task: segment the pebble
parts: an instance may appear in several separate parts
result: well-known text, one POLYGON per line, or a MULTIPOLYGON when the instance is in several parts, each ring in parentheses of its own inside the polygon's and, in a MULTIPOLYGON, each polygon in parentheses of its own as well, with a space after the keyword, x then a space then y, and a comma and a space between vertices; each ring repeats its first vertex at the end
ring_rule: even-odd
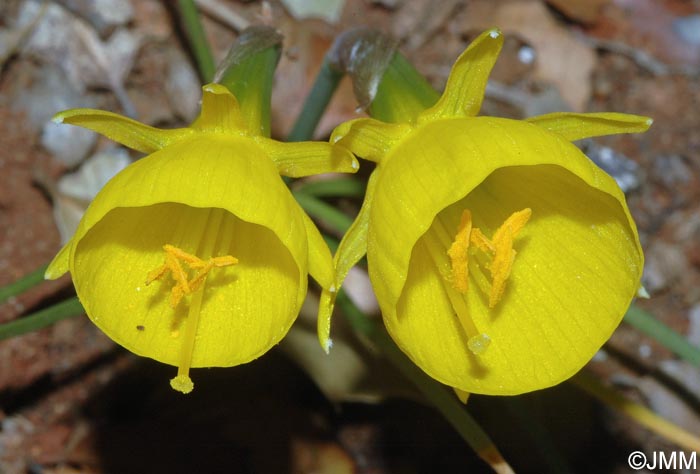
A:
POLYGON ((653 160, 654 177, 658 179, 668 188, 672 189, 679 185, 687 184, 690 180, 693 173, 680 155, 662 155, 653 160))
POLYGON ((646 261, 642 280, 645 287, 650 294, 652 294, 669 287, 685 274, 687 267, 685 255, 682 249, 675 245, 672 245, 662 241, 658 240, 650 245, 646 253, 646 261))
POLYGON ((641 182, 639 175, 640 173, 638 164, 624 155, 615 151, 610 147, 598 145, 595 141, 589 140, 582 146, 585 153, 593 162, 607 173, 614 178, 621 190, 626 193, 639 187, 641 182))
POLYGON ((676 34, 685 42, 691 45, 700 46, 700 14, 694 14, 684 17, 678 18, 673 21, 673 28, 676 34))

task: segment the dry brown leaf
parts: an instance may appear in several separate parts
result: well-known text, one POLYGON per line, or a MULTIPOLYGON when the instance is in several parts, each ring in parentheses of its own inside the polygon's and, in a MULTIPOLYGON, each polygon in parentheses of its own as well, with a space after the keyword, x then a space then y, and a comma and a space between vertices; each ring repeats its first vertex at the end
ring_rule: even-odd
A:
POLYGON ((392 32, 395 37, 400 40, 405 40, 405 46, 409 49, 415 49, 421 46, 438 30, 443 27, 462 0, 444 0, 440 2, 436 2, 429 0, 416 0, 404 3, 393 18, 392 32))
POLYGON ((609 0, 546 0, 548 4, 557 10, 569 19, 587 25, 595 23, 598 17, 600 11, 605 5, 609 3, 609 0))
POLYGON ((525 2, 492 2, 488 0, 476 0, 469 3, 464 13, 464 31, 472 33, 494 26, 501 28, 506 35, 514 33, 533 47, 537 56, 534 74, 535 78, 544 82, 554 84, 559 90, 563 98, 573 111, 584 111, 591 94, 590 77, 596 62, 596 56, 591 47, 578 40, 554 19, 543 3, 537 1, 525 2))

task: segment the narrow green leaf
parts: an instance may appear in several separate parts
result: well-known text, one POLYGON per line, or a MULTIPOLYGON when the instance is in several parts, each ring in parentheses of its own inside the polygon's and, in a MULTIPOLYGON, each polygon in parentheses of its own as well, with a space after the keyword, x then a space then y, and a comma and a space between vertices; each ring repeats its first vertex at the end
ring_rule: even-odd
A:
POLYGON ((297 118, 287 140, 291 142, 311 140, 314 132, 338 85, 344 75, 330 66, 327 60, 324 60, 310 92, 305 101, 301 112, 297 118))
POLYGON ((0 340, 11 338, 41 329, 63 319, 79 315, 85 311, 76 296, 50 307, 36 312, 0 326, 0 340))
POLYGON ((294 196, 301 206, 309 215, 326 224, 333 229, 339 232, 344 232, 349 228, 352 223, 353 219, 348 216, 329 204, 313 196, 303 193, 296 192, 294 196))
POLYGON ((14 282, 1 288, 0 289, 0 305, 11 297, 18 295, 31 288, 40 284, 45 281, 44 274, 48 265, 44 265, 34 271, 14 282))
POLYGON ((215 69, 215 65, 212 53, 205 35, 194 0, 178 0, 178 4, 180 17, 198 67, 203 82, 207 83, 211 81, 214 75, 215 69))
POLYGON ((684 337, 657 319, 651 314, 633 305, 628 310, 624 318, 624 321, 637 329, 688 362, 696 366, 700 367, 700 348, 693 345, 684 337))

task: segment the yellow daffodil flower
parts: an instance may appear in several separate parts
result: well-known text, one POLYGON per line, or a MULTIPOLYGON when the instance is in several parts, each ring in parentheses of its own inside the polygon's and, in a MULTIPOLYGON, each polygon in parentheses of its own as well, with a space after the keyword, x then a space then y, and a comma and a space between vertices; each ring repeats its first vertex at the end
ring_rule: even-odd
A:
POLYGON ((284 336, 295 319, 306 293, 309 272, 326 289, 332 282, 331 254, 317 229, 296 202, 279 175, 296 177, 330 171, 351 172, 357 168, 357 162, 347 150, 321 142, 281 143, 267 138, 241 114, 236 98, 223 86, 211 83, 203 88, 202 113, 190 127, 171 130, 157 129, 116 114, 99 110, 77 109, 59 113, 53 121, 86 127, 136 150, 151 154, 127 167, 102 189, 83 216, 76 233, 50 264, 45 276, 54 279, 70 271, 79 297, 90 319, 109 336, 131 352, 179 367, 178 374, 171 382, 173 388, 187 394, 194 386, 188 375, 190 367, 232 366, 247 362, 266 352, 284 336))
POLYGON ((330 346, 329 331, 334 295, 350 267, 366 252, 370 276, 389 333, 404 352, 430 376, 454 388, 464 398, 468 393, 515 394, 555 385, 577 372, 612 334, 639 288, 644 259, 636 228, 618 185, 569 142, 587 137, 645 131, 652 123, 647 117, 610 113, 555 113, 522 120, 478 116, 488 76, 503 44, 503 34, 494 28, 478 37, 454 64, 445 91, 435 105, 403 122, 389 123, 363 118, 340 125, 330 141, 346 146, 358 156, 376 162, 362 210, 335 255, 336 277, 331 291, 324 292, 319 317, 319 339, 327 350, 330 346))

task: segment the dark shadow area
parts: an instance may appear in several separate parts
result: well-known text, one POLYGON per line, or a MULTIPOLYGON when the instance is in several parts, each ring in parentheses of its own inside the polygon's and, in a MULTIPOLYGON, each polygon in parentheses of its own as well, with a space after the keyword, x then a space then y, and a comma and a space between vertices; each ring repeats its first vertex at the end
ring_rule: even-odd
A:
POLYGON ((469 410, 493 440, 503 455, 519 474, 529 473, 538 474, 554 473, 599 474, 613 472, 622 464, 626 463, 627 455, 638 448, 623 437, 613 433, 607 419, 609 413, 606 408, 569 383, 564 383, 552 388, 514 397, 471 396, 469 402, 469 410))
POLYGON ((325 430, 316 421, 330 416, 331 408, 311 382, 294 366, 283 357, 268 355, 249 364, 229 369, 199 369, 191 372, 196 389, 187 396, 170 389, 169 380, 176 374, 176 369, 147 359, 139 359, 133 367, 120 375, 101 392, 96 394, 85 406, 86 415, 96 423, 96 446, 104 473, 119 474, 166 473, 170 474, 217 473, 289 472, 291 436, 322 437, 325 430))
POLYGON ((359 474, 375 472, 429 474, 472 473, 491 472, 441 416, 431 409, 411 401, 395 400, 375 405, 356 403, 334 406, 326 400, 307 376, 279 352, 274 350, 257 361, 230 369, 202 369, 191 372, 196 387, 190 395, 183 395, 172 390, 167 383, 177 369, 145 359, 140 359, 84 405, 84 415, 95 424, 95 444, 104 474, 267 473, 293 473, 292 455, 294 440, 339 443, 351 456, 359 474), (374 436, 358 445, 348 441, 359 427, 365 433, 367 428, 374 436), (382 469, 372 472, 372 466, 382 469))

